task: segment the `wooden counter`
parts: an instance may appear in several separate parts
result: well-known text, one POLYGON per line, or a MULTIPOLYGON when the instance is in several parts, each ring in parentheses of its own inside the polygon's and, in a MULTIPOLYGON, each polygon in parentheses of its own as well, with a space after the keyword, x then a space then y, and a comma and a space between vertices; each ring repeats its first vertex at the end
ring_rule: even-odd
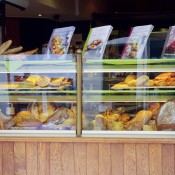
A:
POLYGON ((72 175, 175 175, 175 139, 128 139, 94 138, 23 138, 12 138, 6 137, 4 138, 0 138, 0 175, 72 175))

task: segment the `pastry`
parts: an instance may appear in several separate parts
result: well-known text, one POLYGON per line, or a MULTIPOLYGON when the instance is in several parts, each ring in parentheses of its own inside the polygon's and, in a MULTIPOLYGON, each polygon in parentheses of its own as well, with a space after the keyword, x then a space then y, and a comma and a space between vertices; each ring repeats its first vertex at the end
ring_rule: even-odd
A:
POLYGON ((118 119, 120 121, 124 123, 128 122, 131 118, 131 115, 127 113, 123 113, 123 115, 122 113, 118 119))
POLYGON ((147 125, 143 125, 143 131, 154 131, 154 130, 151 126, 147 125))
POLYGON ((35 87, 35 84, 33 82, 29 81, 25 81, 20 83, 19 84, 18 88, 31 88, 35 87))
POLYGON ((167 84, 168 84, 166 80, 152 80, 154 81, 154 85, 157 86, 167 86, 167 84))
POLYGON ((149 78, 147 75, 143 75, 139 77, 138 77, 136 81, 137 81, 136 84, 137 82, 137 86, 143 86, 145 82, 146 82, 150 79, 149 78))
POLYGON ((121 131, 119 130, 124 130, 124 127, 122 122, 115 122, 115 121, 111 119, 107 121, 107 129, 110 130, 116 130, 121 131))
POLYGON ((148 110, 143 110, 139 111, 133 119, 128 122, 127 121, 126 128, 127 129, 131 128, 129 127, 133 125, 134 126, 136 126, 136 124, 139 124, 139 128, 140 127, 140 123, 143 125, 147 124, 150 120, 152 116, 152 112, 148 110))
POLYGON ((137 82, 136 78, 135 80, 132 80, 127 83, 128 86, 132 87, 136 87, 137 83, 137 82))
POLYGON ((32 75, 30 76, 25 80, 28 82, 32 82, 35 86, 37 81, 40 77, 41 76, 36 75, 32 75))
POLYGON ((71 83, 69 81, 68 83, 68 78, 61 77, 61 78, 52 79, 50 83, 49 84, 49 85, 55 87, 56 86, 67 85, 71 83))
POLYGON ((5 42, 0 46, 0 55, 4 53, 11 45, 12 44, 12 40, 9 40, 5 42))
POLYGON ((111 87, 111 89, 118 89, 129 88, 129 87, 126 83, 122 82, 119 83, 111 87))
POLYGON ((124 81, 127 85, 129 81, 130 83, 131 80, 135 80, 137 78, 136 75, 132 74, 129 74, 125 79, 124 81))
POLYGON ((36 82, 37 85, 41 87, 47 87, 49 84, 51 80, 51 78, 44 76, 42 76, 38 78, 36 82))
POLYGON ((35 103, 31 103, 28 107, 27 109, 28 109, 35 118, 40 120, 41 122, 45 122, 48 118, 49 117, 56 111, 56 105, 55 107, 54 103, 45 102, 41 103, 43 102, 33 102, 35 103))
POLYGON ((145 87, 153 87, 154 85, 154 81, 153 80, 149 80, 147 81, 142 85, 145 87))

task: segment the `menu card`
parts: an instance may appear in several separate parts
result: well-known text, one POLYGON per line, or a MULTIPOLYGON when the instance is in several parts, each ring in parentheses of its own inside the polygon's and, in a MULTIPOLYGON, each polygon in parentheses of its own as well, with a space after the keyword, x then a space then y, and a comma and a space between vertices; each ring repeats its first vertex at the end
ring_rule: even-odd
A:
POLYGON ((47 54, 58 54, 62 55, 63 54, 67 54, 68 50, 72 37, 73 34, 75 30, 75 27, 73 26, 69 26, 71 27, 67 27, 54 29, 50 38, 46 51, 47 54))
POLYGON ((91 28, 89 34, 85 43, 84 48, 82 53, 84 58, 87 59, 102 59, 106 46, 108 39, 112 31, 113 27, 110 25, 106 25, 108 26, 103 26, 99 27, 91 28))
POLYGON ((142 58, 143 52, 145 47, 150 34, 152 31, 154 27, 153 25, 147 25, 143 26, 138 26, 131 28, 131 30, 127 41, 122 52, 121 57, 123 59, 132 58, 130 59, 137 58, 139 59, 142 58))
POLYGON ((166 38, 162 53, 161 58, 173 58, 171 57, 175 58, 175 26, 170 26, 172 27, 169 27, 168 33, 166 38))

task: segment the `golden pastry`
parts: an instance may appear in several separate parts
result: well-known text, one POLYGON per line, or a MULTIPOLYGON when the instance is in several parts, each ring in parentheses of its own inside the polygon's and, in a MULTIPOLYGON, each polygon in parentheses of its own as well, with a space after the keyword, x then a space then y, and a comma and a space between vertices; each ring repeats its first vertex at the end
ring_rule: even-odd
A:
POLYGON ((129 87, 126 83, 122 82, 119 83, 111 87, 111 89, 118 89, 129 88, 129 87))
POLYGON ((128 82, 132 81, 130 80, 135 80, 137 78, 136 75, 130 74, 125 78, 124 82, 127 84, 128 84, 128 82))
POLYGON ((138 77, 136 81, 137 81, 137 86, 143 86, 144 83, 149 80, 149 77, 147 75, 143 75, 139 77, 138 77))
POLYGON ((167 86, 168 84, 166 80, 152 80, 154 81, 154 85, 157 86, 167 86))
POLYGON ((41 76, 38 80, 37 78, 36 84, 41 87, 47 87, 49 84, 51 80, 51 78, 45 76, 41 76))
POLYGON ((131 118, 131 115, 127 113, 124 113, 120 115, 119 120, 120 121, 124 123, 128 122, 131 118))
POLYGON ((154 130, 151 126, 147 125, 143 125, 143 130, 146 131, 154 131, 154 130))
POLYGON ((147 81, 142 85, 145 87, 153 87, 154 85, 154 81, 153 80, 149 80, 147 81))
POLYGON ((136 80, 132 80, 127 83, 128 85, 128 86, 132 87, 136 87, 137 85, 137 80, 135 79, 136 80))
POLYGON ((19 83, 19 87, 17 88, 31 88, 35 87, 35 84, 31 81, 26 81, 19 83))
POLYGON ((152 111, 146 110, 142 110, 140 111, 139 111, 133 119, 128 122, 127 123, 126 128, 128 128, 132 125, 135 126, 135 123, 139 122, 144 125, 148 123, 150 120, 152 116, 152 111))
POLYGON ((40 77, 41 76, 36 75, 32 75, 30 76, 25 80, 28 82, 32 82, 35 86, 37 81, 40 77))

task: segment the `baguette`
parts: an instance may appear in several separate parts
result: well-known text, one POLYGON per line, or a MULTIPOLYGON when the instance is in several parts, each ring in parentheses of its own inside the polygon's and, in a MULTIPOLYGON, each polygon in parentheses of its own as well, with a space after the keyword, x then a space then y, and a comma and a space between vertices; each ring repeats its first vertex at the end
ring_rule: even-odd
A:
POLYGON ((8 50, 3 53, 5 55, 11 54, 15 54, 21 52, 23 48, 24 47, 21 46, 11 49, 8 50))
POLYGON ((38 48, 28 51, 20 53, 18 54, 21 55, 27 55, 36 54, 38 50, 38 48))
POLYGON ((9 48, 12 43, 12 40, 9 40, 5 42, 0 46, 0 55, 1 55, 9 48))

